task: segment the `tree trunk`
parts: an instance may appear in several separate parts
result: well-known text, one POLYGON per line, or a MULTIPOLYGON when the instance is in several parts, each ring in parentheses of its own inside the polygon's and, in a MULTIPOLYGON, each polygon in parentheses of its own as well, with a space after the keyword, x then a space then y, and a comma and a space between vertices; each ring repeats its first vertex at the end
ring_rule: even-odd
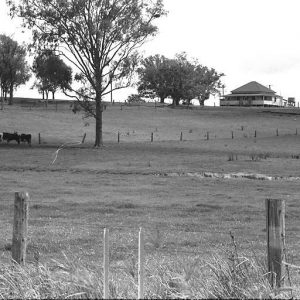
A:
POLYGON ((179 104, 180 98, 175 98, 174 96, 173 101, 173 106, 178 106, 179 104))
POLYGON ((163 105, 165 97, 161 96, 160 97, 160 103, 162 103, 163 105))
POLYGON ((52 91, 52 98, 54 101, 55 97, 55 91, 52 91))
POLYGON ((199 97, 199 104, 200 106, 204 106, 204 101, 206 100, 205 97, 201 97, 203 96, 199 97))
POLYGON ((13 103, 13 85, 10 85, 10 89, 9 93, 10 95, 9 99, 9 103, 7 104, 12 105, 13 103))
POLYGON ((44 91, 46 92, 46 99, 45 103, 46 109, 48 105, 49 91, 48 90, 44 91))
POLYGON ((102 127, 102 103, 101 94, 100 92, 96 92, 96 128, 95 133, 96 131, 95 142, 94 147, 98 147, 103 146, 102 127))
POLYGON ((42 98, 44 101, 45 98, 45 94, 44 96, 45 93, 43 89, 42 94, 42 98))
POLYGON ((4 92, 2 87, 0 87, 1 91, 1 96, 0 94, 1 100, 1 110, 5 109, 4 108, 4 92))

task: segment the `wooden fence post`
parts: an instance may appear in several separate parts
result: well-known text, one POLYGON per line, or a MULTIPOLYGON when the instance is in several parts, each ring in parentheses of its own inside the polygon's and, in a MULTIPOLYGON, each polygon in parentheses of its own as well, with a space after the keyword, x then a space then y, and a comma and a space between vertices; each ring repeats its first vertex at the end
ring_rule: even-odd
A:
POLYGON ((279 132, 277 127, 276 132, 276 136, 279 136, 279 132))
POLYGON ((256 139, 257 135, 257 131, 255 130, 254 136, 256 139))
POLYGON ((151 142, 153 142, 153 131, 151 134, 151 142))
POLYGON ((284 257, 285 235, 285 201, 276 199, 266 199, 265 203, 266 207, 266 221, 267 243, 267 261, 270 285, 273 287, 275 286, 278 288, 284 284, 284 269, 282 261, 284 257))
POLYGON ((27 192, 23 193, 24 192, 15 192, 14 209, 13 237, 12 240, 12 259, 21 265, 25 265, 26 253, 27 242, 28 220, 28 206, 29 196, 27 192))
POLYGON ((104 231, 104 235, 103 242, 104 240, 103 249, 103 274, 104 272, 103 278, 104 276, 103 285, 103 298, 105 299, 109 299, 109 229, 105 228, 104 231))
POLYGON ((181 132, 180 137, 180 141, 184 140, 183 139, 183 132, 181 132))
POLYGON ((118 132, 118 137, 117 140, 119 144, 120 142, 120 132, 118 132))
POLYGON ((82 145, 85 141, 86 137, 86 133, 85 132, 81 143, 82 145))
POLYGON ((232 139, 234 139, 234 132, 232 130, 232 139))
POLYGON ((138 255, 138 299, 143 299, 144 295, 144 237, 143 230, 144 229, 140 228, 139 235, 138 255))
POLYGON ((41 144, 41 134, 39 132, 38 137, 38 143, 41 144))

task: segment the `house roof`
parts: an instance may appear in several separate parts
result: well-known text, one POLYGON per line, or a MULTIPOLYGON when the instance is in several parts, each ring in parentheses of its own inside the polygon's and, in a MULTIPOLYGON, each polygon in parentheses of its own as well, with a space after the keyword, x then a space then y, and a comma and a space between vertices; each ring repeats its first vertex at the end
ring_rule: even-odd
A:
POLYGON ((255 81, 252 81, 236 89, 231 91, 232 94, 266 94, 264 93, 271 94, 275 94, 276 92, 266 87, 255 81))
MULTIPOLYGON (((273 96, 269 93, 265 93, 262 92, 258 93, 247 93, 227 94, 222 96, 225 97, 235 97, 239 96, 240 97, 247 96, 251 97, 249 96, 273 96)), ((276 95, 272 95, 275 96, 278 98, 282 98, 282 96, 276 95)))

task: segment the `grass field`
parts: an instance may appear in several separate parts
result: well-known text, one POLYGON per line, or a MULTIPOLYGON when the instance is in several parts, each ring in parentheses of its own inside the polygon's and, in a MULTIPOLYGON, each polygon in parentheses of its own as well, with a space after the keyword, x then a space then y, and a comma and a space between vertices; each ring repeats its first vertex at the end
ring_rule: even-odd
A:
MULTIPOLYGON (((14 191, 28 191, 31 198, 30 205, 28 261, 32 262, 35 251, 39 250, 41 263, 51 265, 51 259, 64 260, 64 254, 73 262, 77 262, 94 271, 101 273, 102 257, 102 228, 110 227, 111 264, 117 289, 115 296, 134 296, 133 291, 121 294, 118 282, 123 280, 122 270, 136 272, 138 228, 145 227, 148 270, 148 287, 146 292, 149 297, 158 297, 151 289, 151 272, 158 272, 155 263, 161 266, 174 266, 176 272, 171 277, 186 272, 186 265, 200 259, 204 261, 214 255, 228 256, 228 252, 232 247, 231 231, 240 251, 263 262, 266 248, 264 202, 266 198, 285 199, 287 208, 286 230, 288 260, 294 264, 300 264, 299 248, 300 208, 299 203, 300 163, 300 110, 267 108, 221 108, 173 109, 168 107, 138 106, 108 106, 104 113, 104 148, 93 149, 94 123, 93 119, 83 119, 81 114, 73 114, 68 105, 63 104, 56 111, 54 106, 42 107, 30 107, 12 106, 0 111, 0 131, 32 133, 33 137, 32 146, 0 143, 1 225, 0 251, 2 264, 10 260, 10 246, 12 233, 14 191), (52 164, 57 147, 65 143, 71 143, 58 152, 57 160, 52 164), (256 179, 259 174, 268 175, 270 180, 256 179), (87 136, 85 144, 73 145, 81 141, 85 132, 87 136), (42 136, 42 144, 38 144, 38 133, 42 136), (118 131, 121 135, 121 143, 117 143, 118 131), (155 141, 149 142, 153 131, 155 141), (183 141, 179 140, 182 131, 183 141)), ((136 275, 127 287, 135 291, 136 275)))

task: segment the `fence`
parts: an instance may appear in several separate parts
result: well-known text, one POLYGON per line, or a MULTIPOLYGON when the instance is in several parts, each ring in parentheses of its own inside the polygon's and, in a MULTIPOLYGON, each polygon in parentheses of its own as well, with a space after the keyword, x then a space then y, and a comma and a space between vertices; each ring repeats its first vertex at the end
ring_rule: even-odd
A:
MULTIPOLYGON (((176 132, 171 139, 160 138, 158 132, 150 132, 147 139, 147 133, 141 134, 139 138, 136 133, 130 134, 130 132, 123 132, 111 133, 111 137, 107 141, 114 141, 112 136, 116 135, 116 140, 115 140, 118 144, 122 143, 132 142, 130 141, 148 142, 152 143, 156 141, 158 142, 167 141, 177 141, 181 142, 188 141, 212 140, 220 139, 224 140, 225 139, 252 138, 264 138, 273 137, 298 135, 298 129, 281 131, 277 128, 272 135, 256 130, 240 133, 239 131, 235 131, 229 130, 227 136, 226 134, 218 135, 211 131, 208 131, 200 133, 196 133, 192 134, 191 130, 182 131, 178 132, 176 140, 176 132)), ((36 140, 39 145, 47 143, 50 141, 50 144, 59 142, 51 136, 40 133, 38 133, 36 140)), ((84 133, 82 137, 78 137, 78 142, 81 138, 82 144, 86 141, 87 133, 84 133)))
MULTIPOLYGON (((280 287, 284 285, 285 271, 285 267, 284 263, 285 255, 285 200, 269 199, 265 199, 266 217, 266 229, 267 251, 267 264, 270 284, 274 287, 280 287)), ((28 193, 23 193, 15 192, 14 211, 13 234, 11 251, 13 260, 21 265, 25 265, 26 261, 26 252, 28 237, 28 209, 30 201, 28 193)), ((110 264, 109 260, 110 252, 110 228, 104 228, 103 237, 103 294, 105 299, 109 299, 109 280, 110 264)), ((145 228, 141 226, 138 233, 138 299, 143 299, 144 295, 144 284, 145 244, 144 238, 145 228)))
MULTIPOLYGON (((150 129, 146 128, 142 130, 118 128, 113 129, 108 132, 104 132, 103 135, 104 141, 120 143, 135 142, 151 142, 149 143, 164 141, 177 141, 181 142, 188 141, 195 141, 223 139, 240 139, 244 138, 255 139, 265 138, 278 136, 278 137, 287 135, 294 136, 298 136, 298 128, 292 124, 285 126, 283 124, 282 128, 275 128, 278 126, 282 126, 272 122, 270 129, 261 125, 258 129, 255 125, 252 128, 244 126, 241 120, 241 124, 233 127, 231 123, 226 126, 217 127, 213 129, 211 125, 201 128, 190 128, 192 129, 178 127, 167 131, 164 127, 150 129)), ((55 135, 49 131, 50 132, 30 132, 32 135, 33 144, 45 145, 44 144, 55 145, 63 143, 66 137, 58 131, 55 135)), ((49 101, 48 108, 46 109, 59 111, 64 108, 65 109, 71 110, 70 105, 72 102, 49 101)), ((72 135, 67 137, 69 141, 76 140, 77 142, 81 140, 84 133, 83 131, 80 136, 76 133, 72 133, 72 135)), ((85 142, 91 142, 94 137, 94 132, 90 130, 86 129, 87 138, 82 140, 85 142)), ((36 108, 40 107, 44 109, 46 103, 36 103, 36 108)), ((116 107, 131 107, 135 108, 135 105, 124 105, 120 103, 116 107)), ((145 105, 148 109, 153 109, 159 106, 155 105, 145 105)), ((31 109, 31 103, 24 103, 29 109, 31 109)), ((288 112, 289 115, 295 114, 296 117, 300 113, 288 112)), ((283 113, 284 108, 275 113, 279 114, 283 113)), ((113 107, 113 104, 106 104, 113 107)), ((14 132, 13 128, 10 132, 14 132)))

